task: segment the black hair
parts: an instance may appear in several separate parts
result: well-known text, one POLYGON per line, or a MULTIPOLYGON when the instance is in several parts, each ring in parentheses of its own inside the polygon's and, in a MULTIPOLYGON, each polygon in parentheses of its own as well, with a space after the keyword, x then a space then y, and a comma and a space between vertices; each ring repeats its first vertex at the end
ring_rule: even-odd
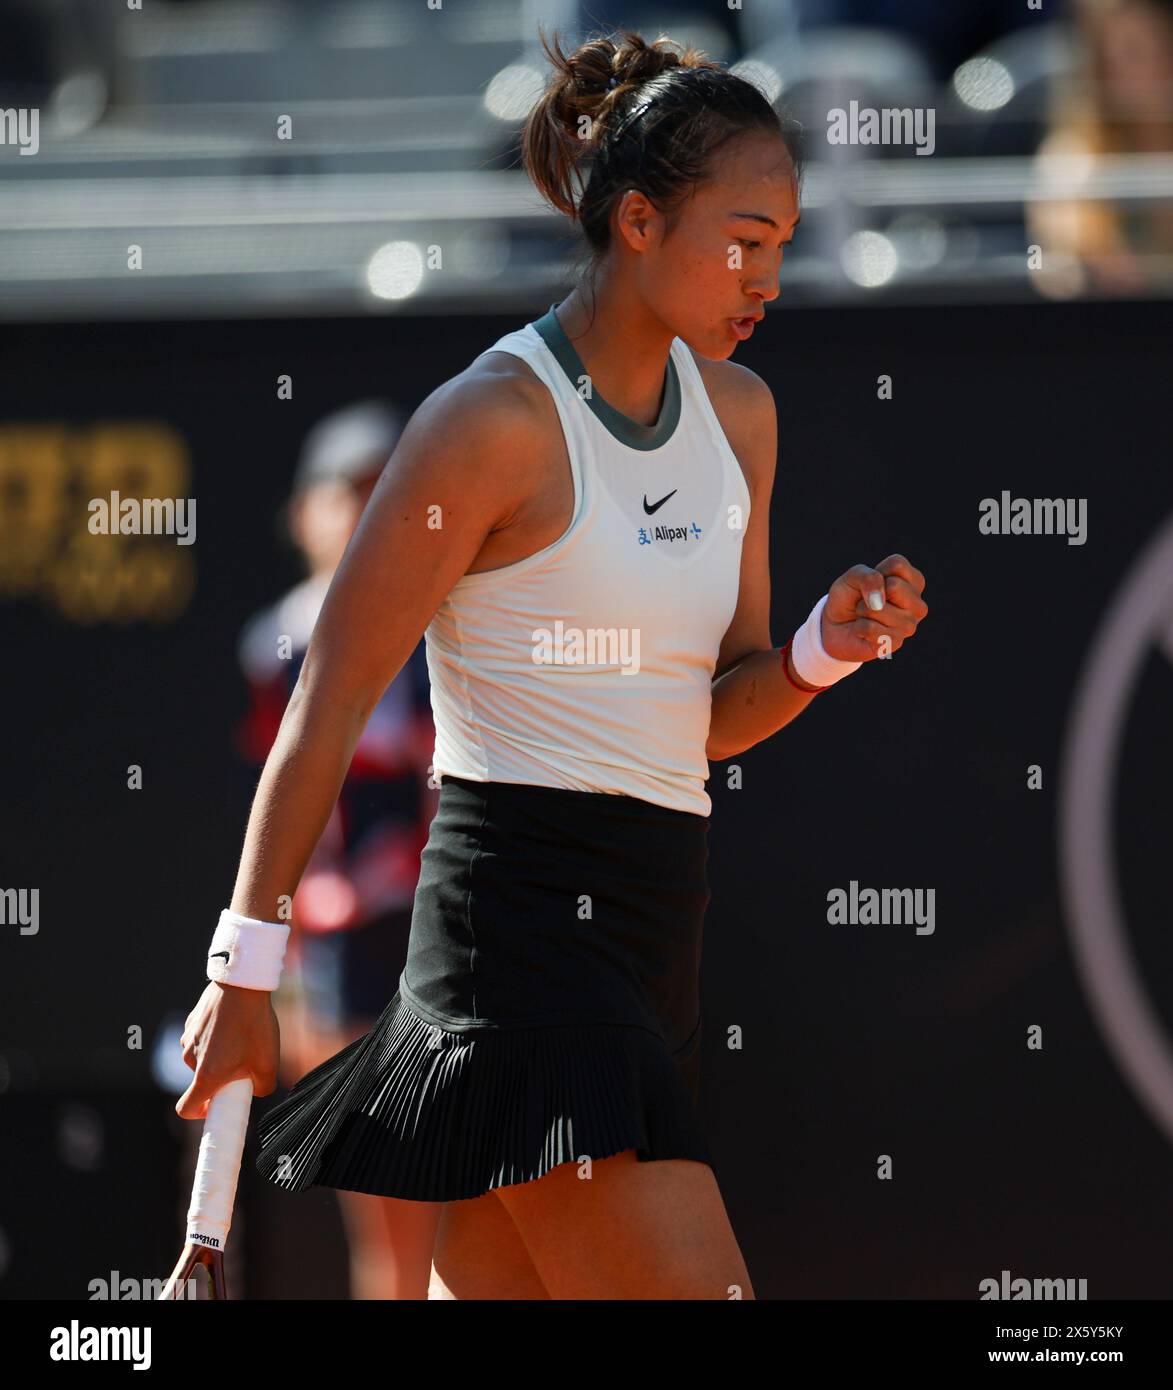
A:
POLYGON ((544 199, 582 226, 592 272, 610 248, 612 207, 627 189, 639 188, 667 218, 670 230, 695 185, 705 179, 717 152, 729 141, 752 130, 775 134, 783 140, 798 179, 802 174, 803 158, 799 124, 780 115, 758 86, 705 58, 700 50, 662 37, 650 44, 635 30, 620 29, 615 35, 591 39, 569 55, 541 34, 542 45, 556 72, 546 91, 528 117, 522 135, 522 163, 544 199))

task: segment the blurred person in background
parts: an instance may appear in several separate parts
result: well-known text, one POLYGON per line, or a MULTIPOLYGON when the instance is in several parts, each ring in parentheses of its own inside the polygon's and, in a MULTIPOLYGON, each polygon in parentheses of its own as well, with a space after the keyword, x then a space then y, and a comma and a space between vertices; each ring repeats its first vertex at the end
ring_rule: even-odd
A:
MULTIPOLYGON (((1052 128, 1039 150, 1039 175, 1043 187, 1094 173, 1104 156, 1173 154, 1173 0, 1077 0, 1074 7, 1080 63, 1057 93, 1052 128)), ((1042 248, 1041 288, 1052 294, 1075 294, 1087 289, 1110 294, 1139 294, 1173 283, 1173 198, 1113 203, 1075 197, 1068 199, 1039 199, 1028 209, 1029 236, 1042 248)))
MULTIPOLYGON (((288 968, 278 995, 283 1029, 280 1080, 288 1086, 370 1028, 396 991, 404 965, 420 856, 439 794, 428 786, 434 740, 426 662, 421 644, 388 687, 360 737, 341 793, 294 897, 288 968)), ((287 529, 309 575, 246 624, 237 650, 250 692, 250 707, 239 733, 240 751, 259 770, 266 760, 297 679, 325 593, 372 489, 402 430, 401 415, 381 401, 352 405, 320 421, 305 439, 286 512, 287 529)), ((424 1203, 389 1200, 340 1189, 338 1195, 349 1246, 351 1296, 356 1299, 426 1297, 433 1230, 424 1203)))

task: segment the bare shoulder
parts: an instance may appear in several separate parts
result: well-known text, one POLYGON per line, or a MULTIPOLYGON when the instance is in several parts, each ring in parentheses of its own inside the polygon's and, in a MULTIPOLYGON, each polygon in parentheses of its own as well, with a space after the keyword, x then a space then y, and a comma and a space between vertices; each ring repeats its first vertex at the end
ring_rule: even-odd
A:
POLYGON ((431 445, 450 442, 466 456, 490 456, 499 463, 516 456, 519 461, 548 438, 550 427, 557 427, 557 412, 548 390, 521 360, 509 353, 487 352, 430 394, 410 420, 418 432, 426 431, 431 445))
POLYGON ((693 352, 693 356, 719 421, 744 471, 752 493, 769 486, 774 474, 777 443, 777 412, 772 390, 758 374, 738 363, 709 359, 693 352))
POLYGON ((727 399, 734 409, 754 409, 761 413, 774 413, 774 395, 766 382, 755 372, 741 364, 728 360, 716 360, 703 357, 690 349, 712 398, 727 399))
POLYGON ((560 436, 560 423, 549 391, 520 358, 501 352, 488 352, 432 392, 413 414, 391 464, 439 470, 462 485, 491 486, 504 496, 515 485, 525 488, 539 462, 548 455, 551 440, 560 436))
POLYGON ((476 359, 453 383, 460 383, 462 396, 469 407, 491 418, 495 416, 521 429, 542 431, 560 422, 549 390, 523 359, 505 351, 488 351, 476 359))

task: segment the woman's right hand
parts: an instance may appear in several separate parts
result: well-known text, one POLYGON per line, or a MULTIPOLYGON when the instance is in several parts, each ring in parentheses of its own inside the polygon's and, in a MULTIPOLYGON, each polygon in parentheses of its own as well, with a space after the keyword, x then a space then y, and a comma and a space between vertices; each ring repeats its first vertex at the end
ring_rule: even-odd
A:
POLYGON ((209 1100, 221 1089, 236 1078, 249 1078, 252 1083, 254 1096, 266 1096, 276 1089, 280 1044, 279 1026, 269 991, 246 989, 210 981, 196 1005, 189 1014, 180 1040, 185 1063, 195 1071, 194 1079, 176 1104, 176 1113, 183 1119, 205 1119, 209 1100))

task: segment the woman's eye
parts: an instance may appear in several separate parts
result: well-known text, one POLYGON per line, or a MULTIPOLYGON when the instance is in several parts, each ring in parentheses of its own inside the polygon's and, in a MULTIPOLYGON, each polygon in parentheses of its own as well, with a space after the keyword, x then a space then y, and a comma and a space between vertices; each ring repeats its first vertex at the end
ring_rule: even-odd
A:
POLYGON ((744 239, 741 239, 744 246, 748 249, 753 250, 757 249, 761 245, 760 241, 752 241, 744 239))

